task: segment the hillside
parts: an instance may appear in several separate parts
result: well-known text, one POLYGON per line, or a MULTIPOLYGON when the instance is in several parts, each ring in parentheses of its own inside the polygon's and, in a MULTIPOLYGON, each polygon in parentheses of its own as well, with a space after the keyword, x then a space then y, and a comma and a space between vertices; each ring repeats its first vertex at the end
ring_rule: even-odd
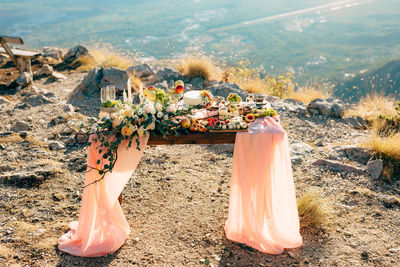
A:
MULTIPOLYGON (((82 48, 72 48, 73 53, 62 51, 60 56, 38 57, 34 62, 34 81, 28 86, 16 84, 17 70, 7 61, 0 64, 1 77, 0 98, 0 155, 2 159, 0 181, 0 265, 8 266, 203 266, 208 261, 211 266, 396 266, 400 261, 400 182, 396 173, 391 184, 382 178, 383 165, 370 149, 363 146, 368 138, 368 131, 354 119, 343 118, 343 111, 348 105, 336 99, 312 101, 309 105, 292 100, 269 96, 270 103, 279 113, 281 122, 289 137, 296 190, 298 199, 311 190, 320 191, 324 202, 331 210, 321 228, 303 229, 304 246, 298 249, 286 251, 281 255, 266 255, 246 246, 231 242, 225 238, 223 229, 228 210, 230 178, 233 150, 233 145, 204 145, 148 146, 140 163, 123 192, 123 209, 132 231, 125 245, 114 254, 99 258, 79 258, 60 252, 56 247, 57 239, 68 230, 68 223, 78 218, 86 167, 87 131, 83 126, 90 117, 99 115, 99 88, 106 77, 113 77, 116 86, 121 88, 125 70, 112 68, 96 68, 86 72, 73 69, 70 64, 88 52, 82 48)), ((226 96, 228 92, 248 93, 235 84, 205 80, 185 75, 169 66, 140 64, 132 66, 146 84, 156 84, 161 87, 178 78, 186 81, 186 89, 206 86, 215 93, 226 96)))

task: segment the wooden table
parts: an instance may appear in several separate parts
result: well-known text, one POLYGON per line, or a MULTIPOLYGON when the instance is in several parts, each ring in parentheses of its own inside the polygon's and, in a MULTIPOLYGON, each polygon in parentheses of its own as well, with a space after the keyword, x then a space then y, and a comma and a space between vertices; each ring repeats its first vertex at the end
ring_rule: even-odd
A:
MULTIPOLYGON (((163 136, 155 135, 151 135, 147 144, 148 145, 168 145, 191 144, 231 144, 235 143, 236 132, 223 132, 213 133, 207 132, 205 133, 194 133, 178 136, 169 136, 165 138, 163 136)), ((118 199, 121 205, 122 203, 122 192, 118 199)))

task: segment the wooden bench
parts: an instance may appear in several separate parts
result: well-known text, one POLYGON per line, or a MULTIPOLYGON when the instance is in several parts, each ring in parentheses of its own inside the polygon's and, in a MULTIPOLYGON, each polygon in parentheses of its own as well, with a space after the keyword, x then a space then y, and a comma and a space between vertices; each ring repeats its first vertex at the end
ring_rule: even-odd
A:
MULTIPOLYGON (((185 135, 177 136, 169 136, 165 139, 163 136, 155 135, 150 135, 147 145, 166 145, 189 144, 235 144, 236 132, 227 132, 213 133, 207 132, 205 133, 194 133, 185 135)), ((122 204, 122 192, 118 199, 120 204, 122 204)))
POLYGON ((31 58, 40 55, 40 53, 35 51, 23 50, 9 47, 8 43, 18 44, 20 45, 24 44, 22 38, 18 37, 0 36, 0 43, 2 47, 0 47, 0 54, 7 54, 11 59, 15 65, 18 69, 20 73, 25 72, 27 72, 32 73, 31 66, 31 58))

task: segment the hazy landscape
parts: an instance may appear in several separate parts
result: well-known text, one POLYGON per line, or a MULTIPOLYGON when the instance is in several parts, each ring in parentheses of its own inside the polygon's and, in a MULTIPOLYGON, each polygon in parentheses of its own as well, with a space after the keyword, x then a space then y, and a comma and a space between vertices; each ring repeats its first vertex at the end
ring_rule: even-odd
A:
POLYGON ((267 72, 278 73, 289 71, 294 73, 299 81, 304 81, 312 77, 327 78, 333 81, 350 79, 359 73, 374 69, 392 60, 400 57, 400 5, 398 0, 375 1, 371 0, 322 1, 312 0, 291 1, 253 0, 249 6, 248 1, 213 1, 209 0, 173 1, 150 0, 146 1, 106 1, 102 0, 76 1, 49 1, 5 0, 0 2, 0 33, 5 34, 23 36, 27 46, 38 48, 51 45, 62 47, 70 47, 82 42, 88 44, 107 43, 124 52, 138 52, 145 57, 158 59, 176 57, 182 55, 188 47, 199 46, 208 54, 215 54, 217 58, 231 62, 241 57, 249 58, 255 64, 263 64, 267 72))

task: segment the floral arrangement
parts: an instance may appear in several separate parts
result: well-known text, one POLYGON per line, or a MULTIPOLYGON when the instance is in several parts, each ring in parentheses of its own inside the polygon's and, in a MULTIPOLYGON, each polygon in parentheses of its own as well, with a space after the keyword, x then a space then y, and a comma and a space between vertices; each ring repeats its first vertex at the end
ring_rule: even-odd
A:
POLYGON ((201 104, 204 106, 211 105, 213 102, 213 95, 211 94, 212 93, 206 90, 204 90, 200 92, 201 97, 202 101, 201 104))

